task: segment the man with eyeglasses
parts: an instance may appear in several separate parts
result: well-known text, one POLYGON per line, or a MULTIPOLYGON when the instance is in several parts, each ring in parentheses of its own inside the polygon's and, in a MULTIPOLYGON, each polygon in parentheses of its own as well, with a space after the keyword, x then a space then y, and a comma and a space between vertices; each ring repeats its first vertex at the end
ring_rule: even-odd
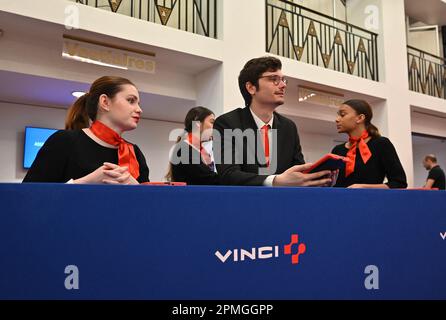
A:
POLYGON ((325 186, 331 184, 330 171, 324 171, 305 175, 303 171, 310 168, 312 164, 305 164, 296 125, 293 121, 277 113, 275 109, 284 103, 284 98, 287 82, 281 70, 282 66, 280 59, 272 57, 261 57, 248 61, 239 75, 239 87, 245 101, 245 108, 239 108, 218 117, 214 124, 214 152, 217 163, 217 169, 220 175, 222 184, 229 185, 276 186, 325 186))

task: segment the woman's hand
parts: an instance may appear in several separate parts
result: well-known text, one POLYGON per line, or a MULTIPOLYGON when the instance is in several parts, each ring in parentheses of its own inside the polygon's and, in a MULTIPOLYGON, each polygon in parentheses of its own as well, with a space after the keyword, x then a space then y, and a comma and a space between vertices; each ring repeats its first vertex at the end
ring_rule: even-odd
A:
POLYGON ((131 176, 129 172, 127 167, 121 167, 117 165, 110 163, 105 162, 103 166, 100 167, 91 173, 79 179, 73 181, 73 183, 78 184, 139 184, 137 180, 131 176))
POLYGON ((121 167, 117 165, 110 163, 105 162, 104 165, 106 169, 103 173, 108 177, 103 180, 103 183, 108 184, 119 184, 136 185, 140 183, 129 173, 129 172, 127 167, 121 167))

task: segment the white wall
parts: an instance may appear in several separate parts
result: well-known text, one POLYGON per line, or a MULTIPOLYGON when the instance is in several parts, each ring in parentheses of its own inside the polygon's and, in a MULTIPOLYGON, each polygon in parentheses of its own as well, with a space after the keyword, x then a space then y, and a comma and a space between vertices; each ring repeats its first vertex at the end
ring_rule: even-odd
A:
MULTIPOLYGON (((345 7, 340 0, 294 0, 290 1, 305 7, 335 18, 345 21, 345 7)), ((320 21, 320 16, 319 19, 320 21)))
MULTIPOLYGON (((414 185, 420 187, 424 185, 427 176, 427 172, 421 164, 425 155, 434 153, 437 157, 440 165, 444 170, 446 167, 446 144, 444 140, 434 139, 423 139, 423 144, 413 142, 414 179, 414 185)), ((445 137, 446 141, 446 118, 439 117, 418 111, 413 111, 411 114, 412 132, 427 135, 439 137, 445 137)))
POLYGON ((438 163, 444 171, 446 168, 446 137, 445 140, 434 139, 430 139, 431 143, 421 144, 414 143, 413 147, 414 169, 414 185, 417 187, 422 187, 425 183, 428 175, 428 171, 423 167, 422 162, 425 156, 429 154, 433 154, 437 156, 438 163))
POLYGON ((64 124, 65 113, 65 109, 58 109, 30 106, 25 106, 0 102, 0 150, 3 150, 0 154, 0 163, 3 163, 0 167, 0 182, 18 182, 22 180, 27 171, 23 169, 23 153, 24 131, 25 126, 33 126, 55 128, 62 128, 64 124))
POLYGON ((431 29, 423 30, 409 30, 408 37, 408 45, 412 46, 419 49, 427 52, 440 57, 441 52, 440 51, 440 44, 439 46, 440 36, 438 31, 435 27, 431 29))
POLYGON ((415 22, 408 26, 413 29, 408 31, 408 36, 407 41, 409 45, 432 54, 438 56, 442 57, 443 51, 443 42, 442 37, 441 26, 433 25, 428 25, 422 22, 415 22), (424 27, 429 28, 427 29, 414 30, 417 28, 422 28, 424 27))
MULTIPOLYGON (((22 105, 0 102, 0 150, 3 150, 0 154, 0 182, 20 182, 26 174, 26 170, 23 169, 23 153, 24 131, 25 126, 31 126, 55 128, 63 128, 66 113, 66 109, 61 109, 22 105)), ((166 122, 142 119, 137 130, 125 135, 126 139, 138 145, 144 154, 150 169, 150 179, 153 181, 161 181, 166 173, 167 167, 169 150, 173 143, 168 140, 169 132, 174 129, 184 127, 179 123, 166 122)))
POLYGON ((341 142, 334 140, 333 136, 327 135, 318 134, 300 131, 299 135, 301 142, 302 149, 304 156, 306 162, 311 162, 313 163, 319 160, 320 158, 328 153, 330 153, 334 146, 341 143, 341 142))

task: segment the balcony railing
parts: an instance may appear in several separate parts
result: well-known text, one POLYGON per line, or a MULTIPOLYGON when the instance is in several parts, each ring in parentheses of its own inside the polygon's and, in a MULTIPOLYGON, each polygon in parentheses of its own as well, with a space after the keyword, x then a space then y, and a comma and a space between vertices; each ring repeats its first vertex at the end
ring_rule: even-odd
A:
POLYGON ((217 0, 73 0, 75 2, 136 18, 168 26, 182 30, 206 36, 207 37, 217 38, 217 0))
POLYGON ((446 99, 446 59, 433 55, 429 53, 410 46, 408 46, 408 62, 409 86, 410 90, 421 93, 444 99, 446 99))
POLYGON ((285 0, 266 0, 266 34, 267 52, 337 71, 346 73, 375 81, 379 81, 378 70, 378 63, 377 34, 296 4, 285 0))

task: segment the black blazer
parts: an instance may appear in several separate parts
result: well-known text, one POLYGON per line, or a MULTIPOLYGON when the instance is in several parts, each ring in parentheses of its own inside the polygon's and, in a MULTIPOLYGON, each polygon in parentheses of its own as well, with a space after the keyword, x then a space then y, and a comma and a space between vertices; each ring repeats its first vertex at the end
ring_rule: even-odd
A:
POLYGON ((276 170, 265 173, 259 174, 259 168, 265 170, 266 166, 260 163, 265 163, 263 147, 261 140, 255 139, 254 145, 248 143, 246 138, 240 143, 236 143, 234 138, 225 134, 224 129, 239 129, 243 131, 251 129, 260 134, 249 107, 237 109, 222 115, 215 120, 214 129, 221 134, 221 148, 218 147, 219 141, 214 136, 214 154, 220 179, 220 184, 229 185, 251 185, 258 186, 262 185, 267 177, 274 174, 280 174, 295 165, 304 164, 304 159, 301 148, 296 125, 293 121, 275 112, 274 111, 273 129, 277 129, 277 146, 273 145, 271 157, 271 170, 276 166, 276 170), (225 162, 225 155, 231 154, 232 161, 225 162), (235 163, 236 150, 239 156, 235 163), (255 161, 247 161, 250 159, 255 159, 255 161), (257 153, 261 155, 259 160, 257 153), (257 150, 258 146, 262 150, 257 150))
POLYGON ((176 145, 173 151, 177 156, 180 160, 182 155, 181 150, 188 150, 187 159, 185 163, 181 162, 176 164, 171 163, 172 169, 172 180, 175 182, 185 182, 189 185, 219 185, 219 179, 218 175, 207 166, 202 160, 199 152, 183 140, 176 145))

